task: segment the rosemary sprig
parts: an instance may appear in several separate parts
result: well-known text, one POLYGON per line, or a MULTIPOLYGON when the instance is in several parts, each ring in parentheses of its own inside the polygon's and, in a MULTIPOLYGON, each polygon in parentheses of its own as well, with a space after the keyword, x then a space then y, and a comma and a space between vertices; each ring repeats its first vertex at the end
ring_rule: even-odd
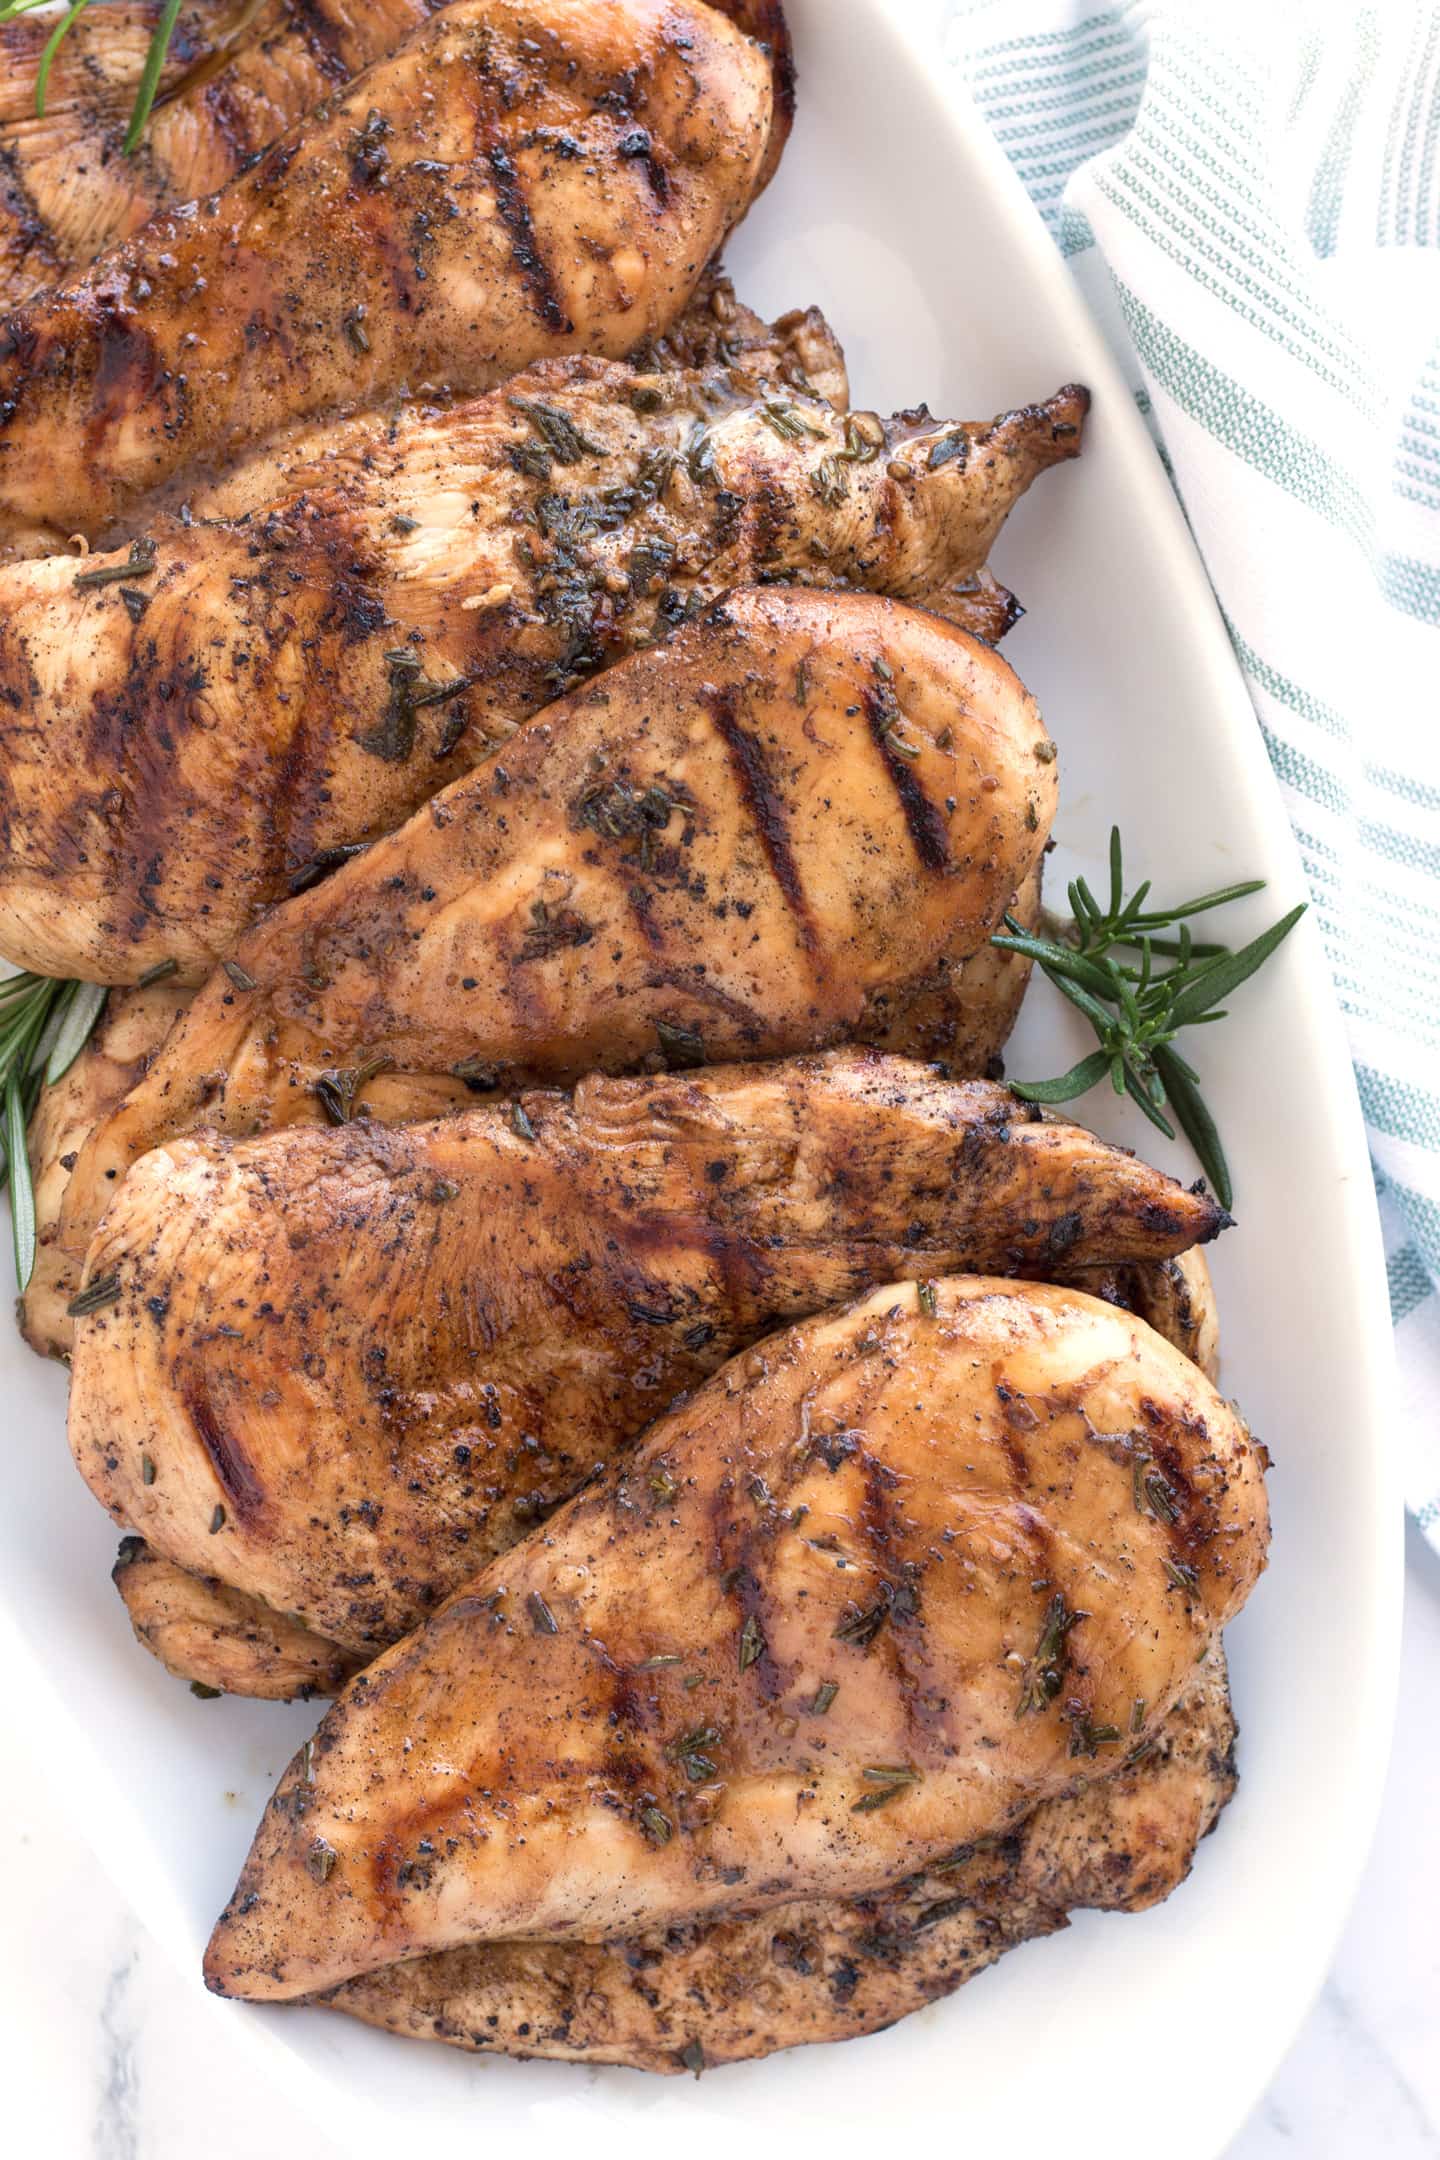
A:
POLYGON ((28 1285, 35 1257, 35 1205, 25 1138, 26 1127, 42 1088, 60 1079, 83 1048, 97 1020, 106 995, 104 986, 57 980, 19 972, 0 982, 0 1133, 3 1137, 3 1156, 0 1160, 0 1191, 9 1183, 17 1283, 22 1292, 28 1285))
POLYGON ((1073 1100, 1109 1077, 1116 1093, 1127 1093, 1166 1138, 1176 1138, 1164 1111, 1168 1107, 1195 1152, 1221 1206, 1231 1207, 1234 1187, 1216 1126, 1201 1094, 1199 1075, 1173 1045, 1181 1029, 1225 1019, 1224 1001, 1271 956, 1306 910, 1303 902, 1240 950, 1193 939, 1189 919, 1264 889, 1264 880, 1245 881, 1166 908, 1145 907, 1151 891, 1148 879, 1126 897, 1120 834, 1111 828, 1108 905, 1102 907, 1082 877, 1068 885, 1072 922, 1056 939, 1028 931, 1010 915, 993 945, 1034 959, 1051 982, 1091 1023, 1101 1046, 1054 1080, 1012 1084, 1013 1092, 1026 1100, 1048 1104, 1073 1100))
MULTIPOLYGON (((168 0, 153 32, 123 142, 124 153, 132 154, 142 140, 153 106, 164 64, 174 37, 182 0, 168 0)), ((51 70, 60 47, 80 16, 87 11, 93 0, 71 0, 64 14, 59 17, 43 48, 36 75, 35 106, 37 117, 44 118, 51 70)), ((47 4, 49 0, 4 0, 0 7, 0 27, 47 4)))

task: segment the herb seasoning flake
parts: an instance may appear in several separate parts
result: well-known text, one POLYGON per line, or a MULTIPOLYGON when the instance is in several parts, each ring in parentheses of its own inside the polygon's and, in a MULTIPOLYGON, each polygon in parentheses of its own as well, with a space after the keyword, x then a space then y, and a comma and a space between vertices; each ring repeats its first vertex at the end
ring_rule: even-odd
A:
POLYGON ((322 1837, 317 1836, 313 1841, 306 1863, 308 1872, 317 1883, 325 1883, 335 1867, 338 1855, 335 1849, 322 1837))
POLYGON ((119 1300, 121 1293, 119 1273, 111 1272, 92 1281, 70 1301, 66 1308, 67 1316, 78 1319, 119 1300))
POLYGON ((920 1773, 909 1766, 866 1766, 861 1776, 873 1788, 852 1804, 851 1812, 872 1812, 893 1802, 908 1788, 920 1782, 920 1773))
POLYGON ((706 1752, 720 1740, 719 1728, 703 1725, 692 1729, 675 1741, 667 1752, 683 1771, 689 1782, 700 1783, 714 1775, 716 1768, 715 1760, 706 1752))
POLYGON ((1047 1606, 1034 1653, 1024 1668, 1015 1715, 1019 1718, 1044 1709, 1060 1693, 1067 1656, 1066 1640, 1071 1630, 1088 1615, 1067 1608, 1063 1594, 1056 1592, 1047 1606))
POLYGON ((508 401, 512 408, 529 420, 558 464, 575 464, 586 456, 604 457, 608 455, 605 446, 588 438, 560 408, 513 394, 508 401))
POLYGON ((641 1826, 648 1839, 656 1845, 666 1845, 673 1835, 673 1826, 670 1820, 660 1808, 652 1804, 643 1808, 640 1815, 641 1826))
POLYGON ((102 566, 78 573, 73 580, 74 589, 92 589, 152 574, 156 567, 156 551, 153 541, 141 538, 132 543, 127 561, 123 564, 102 566))
POLYGON ((698 1030, 681 1023, 660 1019, 654 1023, 660 1048, 670 1069, 684 1069, 703 1065, 705 1061, 705 1047, 703 1038, 698 1030))

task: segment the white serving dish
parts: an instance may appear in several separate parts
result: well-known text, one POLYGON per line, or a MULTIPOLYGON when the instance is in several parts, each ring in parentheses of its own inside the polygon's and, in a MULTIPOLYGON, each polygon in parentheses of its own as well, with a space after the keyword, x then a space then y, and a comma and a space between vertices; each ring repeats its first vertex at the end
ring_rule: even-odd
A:
MULTIPOLYGON (((1230 1640, 1242 1734, 1240 1794, 1172 1902, 1143 1917, 1082 1916, 1066 1935, 1015 1953, 970 1988, 880 2036, 687 2080, 466 2057, 385 2037, 321 2012, 213 2006, 235 2033, 238 2072, 283 2082, 318 2120, 347 2153, 410 2149, 419 2130, 435 2149, 775 2157, 816 2149, 920 2150, 928 2132, 959 2152, 1213 2160, 1265 2085, 1323 1974, 1371 1835, 1388 1743, 1398 1646, 1402 1518, 1386 1426, 1391 1337, 1362 1127, 1318 937, 1306 922, 1204 1050, 1207 1089, 1231 1148, 1240 1224, 1215 1255, 1225 1332, 1224 1379, 1273 1451, 1274 1563, 1230 1640)), ((1041 481, 1004 532, 996 563, 1031 610, 1005 649, 1038 696, 1062 748, 1062 852, 1098 864, 1112 818, 1128 836, 1131 866, 1172 896, 1259 873, 1271 882, 1236 926, 1247 934, 1304 894, 1297 859, 1244 690, 1189 534, 1129 396, 1006 162, 935 59, 928 6, 878 0, 789 0, 802 78, 799 121, 778 178, 729 252, 742 293, 767 311, 818 300, 846 342, 857 401, 975 417, 1081 378, 1096 395, 1083 462, 1041 481)), ((116 1536, 72 1470, 63 1434, 65 1380, 5 1330, 0 1345, 8 1443, 0 1454, 0 1625, 8 1630, 16 1728, 40 1748, 77 1804, 77 1819, 149 1926, 192 1974, 276 1774, 315 1721, 314 1708, 196 1701, 136 1647, 108 1577, 116 1536)), ((1010 1057, 1016 1076, 1060 1070, 1085 1047, 1056 995, 1037 982, 1010 1057)), ((1106 1094, 1083 1113, 1188 1176, 1194 1167, 1106 1094)))

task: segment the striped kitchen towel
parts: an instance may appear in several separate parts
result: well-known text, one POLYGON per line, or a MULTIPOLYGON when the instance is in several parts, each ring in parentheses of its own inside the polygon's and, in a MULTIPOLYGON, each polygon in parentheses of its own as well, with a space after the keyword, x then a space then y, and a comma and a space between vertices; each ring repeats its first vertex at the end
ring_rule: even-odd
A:
POLYGON ((1227 622, 1296 834, 1348 1029, 1380 1197, 1400 1369, 1408 1503, 1440 1550, 1440 879, 1440 8, 1413 0, 1328 7, 1288 0, 946 0, 942 45, 1022 179, 1112 343, 1177 489, 1227 622))

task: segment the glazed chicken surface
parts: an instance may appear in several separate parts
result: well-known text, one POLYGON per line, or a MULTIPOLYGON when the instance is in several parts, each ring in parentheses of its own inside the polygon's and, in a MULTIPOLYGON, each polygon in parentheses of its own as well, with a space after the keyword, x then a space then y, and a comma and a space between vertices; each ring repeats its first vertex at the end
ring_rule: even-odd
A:
MULTIPOLYGON (((369 1653, 348 1651, 250 1592, 238 1590, 211 1572, 192 1572, 152 1550, 140 1536, 123 1537, 112 1577, 137 1640, 176 1677, 225 1692, 279 1701, 333 1694, 369 1653)), ((1175 1257, 1101 1267, 1066 1267, 1062 1261, 1035 1267, 1031 1279, 1059 1279, 1136 1313, 1215 1379, 1218 1341, 1213 1287, 1203 1248, 1194 1247, 1175 1257)))
POLYGON ((1078 1127, 1042 1120, 993 1083, 944 1081, 930 1068, 861 1050, 767 1065, 582 1083, 573 1096, 527 1094, 518 1109, 481 1109, 422 1125, 351 1124, 234 1144, 186 1141, 150 1152, 130 1172, 93 1245, 89 1280, 114 1293, 78 1322, 70 1405, 70 1444, 96 1497, 156 1554, 245 1591, 354 1652, 383 1648, 573 1493, 659 1410, 765 1331, 893 1279, 968 1271, 1030 1275, 1160 1261, 1215 1236, 1227 1219, 1217 1205, 1078 1127))
POLYGON ((774 113, 769 59, 758 45, 698 0, 457 0, 276 141, 255 166, 209 197, 160 214, 72 283, 27 302, 0 325, 0 539, 32 548, 40 532, 133 539, 142 500, 183 474, 220 465, 285 423, 427 389, 473 394, 541 357, 586 349, 617 358, 673 321, 761 179, 774 113))
POLYGON ((1236 1414, 1190 1362, 1129 1313, 1056 1286, 966 1277, 888 1288, 746 1351, 653 1426, 634 1452, 352 1682, 281 1780, 206 1957, 215 1989, 258 1998, 305 1995, 421 1952, 520 1937, 602 1941, 712 1914, 874 1891, 1115 1767, 1127 1739, 1151 1734, 1261 1572, 1268 1533, 1261 1455, 1236 1414))
POLYGON ((731 366, 650 376, 591 359, 544 362, 464 408, 342 428, 289 464, 279 495, 253 502, 243 472, 232 485, 245 511, 218 521, 153 520, 146 555, 57 556, 0 566, 0 946, 14 963, 64 978, 133 983, 161 965, 194 982, 230 953, 255 915, 403 820, 552 699, 738 584, 781 579, 866 588, 924 602, 976 577, 1010 506, 1039 470, 1078 451, 1083 400, 1075 389, 982 426, 849 415, 765 372, 778 339, 731 366))
POLYGON ((472 1944, 424 1956, 347 1981, 318 2000, 385 2029, 472 2050, 586 2063, 615 2063, 659 2074, 694 2072, 790 2047, 869 2034, 959 1987, 1019 1944, 1063 1928, 1074 1909, 1138 1912, 1168 1896, 1187 1877, 1196 1849, 1235 1790, 1235 1725, 1219 1643, 1202 1660, 1174 1707, 1110 1774, 1040 1805, 1011 1831, 967 1844, 889 1888, 861 1898, 796 1900, 751 1917, 724 1917, 659 1928, 614 1944, 517 1942, 472 1944))
MULTIPOLYGON (((9 184, 0 198, 0 308, 10 308, 87 267, 107 248, 134 233, 154 212, 213 192, 350 77, 392 51, 439 9, 440 0, 194 0, 180 11, 139 157, 124 152, 125 134, 163 0, 110 0, 76 19, 51 64, 43 117, 35 112, 35 86, 55 18, 22 16, 0 26, 0 160, 9 184)), ((793 109, 793 65, 780 0, 713 0, 714 6, 762 45, 770 65, 775 104, 761 184, 780 156, 793 109)))
MULTIPOLYGON (((80 1288, 85 1249, 66 1242, 66 1204, 70 1175, 87 1141, 149 1068, 177 1016, 193 1001, 193 991, 166 984, 110 993, 101 1023, 63 1082, 43 1094, 28 1136, 36 1203, 37 1252, 33 1275, 17 1305, 25 1340, 41 1355, 69 1357, 75 1325, 68 1309, 80 1288)), ((871 1031, 875 1047, 940 1062, 954 1078, 996 1073, 1022 999, 1031 964, 1024 957, 987 944, 967 956, 943 955, 934 977, 915 991, 890 998, 886 1024, 871 1031)), ((394 1081, 380 1073, 363 1082, 350 1106, 371 1120, 402 1122, 476 1105, 471 1086, 461 1078, 394 1081)), ((1009 912, 1028 929, 1040 919, 1042 874, 1038 861, 1011 901, 1009 912)), ((334 1105, 314 1094, 293 1122, 329 1123, 334 1105)), ((1123 1286, 1118 1301, 1130 1302, 1123 1286)))
POLYGON ((370 1084, 407 1095, 412 1117, 448 1104, 457 1080, 481 1090, 642 1067, 786 1054, 889 1030, 896 1000, 983 944, 1040 856, 1054 811, 1056 752, 1020 682, 993 651, 932 616, 877 597, 765 589, 732 593, 657 650, 639 653, 531 719, 492 761, 443 790, 405 826, 256 924, 180 1020, 142 1080, 81 1151, 63 1201, 60 1244, 78 1258, 126 1168, 151 1146, 207 1125, 239 1136, 311 1116, 328 1091, 354 1110, 370 1084))
POLYGON ((197 0, 180 11, 140 156, 124 153, 125 134, 163 0, 109 0, 79 16, 53 58, 42 117, 35 112, 36 82, 55 17, 22 16, 0 26, 0 161, 9 185, 0 196, 0 307, 8 309, 83 269, 109 246, 135 232, 155 211, 213 192, 349 76, 390 52, 435 11, 422 0, 197 0))

